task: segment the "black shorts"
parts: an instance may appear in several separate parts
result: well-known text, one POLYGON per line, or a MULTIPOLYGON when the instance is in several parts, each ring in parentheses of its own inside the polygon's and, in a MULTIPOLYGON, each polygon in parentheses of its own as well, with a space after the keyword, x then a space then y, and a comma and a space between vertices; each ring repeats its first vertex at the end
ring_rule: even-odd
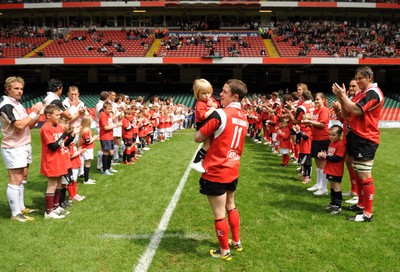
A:
POLYGON ((103 151, 107 151, 114 150, 114 140, 100 140, 101 147, 103 151))
POLYGON ((310 166, 312 165, 311 156, 312 155, 308 154, 301 153, 300 152, 298 161, 301 165, 306 166, 310 166))
POLYGON ((335 182, 341 183, 342 181, 342 176, 335 176, 327 174, 326 177, 326 179, 330 181, 335 182))
POLYGON ((131 138, 123 138, 123 139, 125 146, 132 146, 133 142, 133 139, 131 138))
POLYGON ((217 196, 225 194, 227 190, 228 191, 234 192, 236 190, 238 182, 238 178, 233 181, 229 183, 223 183, 213 182, 200 178, 199 185, 200 183, 200 193, 206 195, 210 195, 217 196))
POLYGON ((347 149, 347 153, 351 156, 352 156, 355 161, 370 161, 374 159, 377 150, 379 145, 367 139, 360 137, 351 131, 347 134, 346 141, 347 149))
POLYGON ((328 151, 329 143, 330 145, 330 140, 312 140, 311 155, 312 158, 317 158, 318 153, 322 151, 328 151))

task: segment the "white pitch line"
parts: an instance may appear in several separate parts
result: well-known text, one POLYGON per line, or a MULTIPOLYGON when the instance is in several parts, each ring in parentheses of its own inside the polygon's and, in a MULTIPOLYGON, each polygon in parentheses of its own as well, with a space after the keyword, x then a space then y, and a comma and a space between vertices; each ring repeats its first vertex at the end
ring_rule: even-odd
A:
MULTIPOLYGON (((100 236, 101 238, 106 239, 119 239, 136 240, 140 240, 151 239, 153 235, 151 234, 135 234, 131 235, 127 234, 105 234, 100 236)), ((167 238, 190 239, 200 241, 210 239, 211 237, 210 235, 198 233, 184 233, 186 234, 178 233, 168 233, 162 237, 167 238)))
MULTIPOLYGON (((178 201, 185 185, 187 181, 188 176, 191 170, 190 166, 190 162, 184 174, 181 179, 177 188, 170 202, 163 215, 160 223, 152 236, 148 246, 145 252, 141 257, 138 263, 134 269, 135 272, 146 272, 151 264, 153 258, 164 235, 173 212, 176 207, 178 201)), ((200 144, 195 153, 191 161, 193 161, 195 156, 197 152, 200 148, 202 144, 200 144)))

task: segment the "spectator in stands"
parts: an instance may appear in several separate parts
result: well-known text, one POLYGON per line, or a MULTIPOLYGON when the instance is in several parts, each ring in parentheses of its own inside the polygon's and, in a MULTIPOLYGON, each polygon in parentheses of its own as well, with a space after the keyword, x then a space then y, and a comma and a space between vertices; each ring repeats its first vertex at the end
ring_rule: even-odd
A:
POLYGON ((20 101, 23 94, 23 90, 25 83, 22 77, 8 77, 5 81, 5 94, 0 105, 0 113, 1 130, 3 135, 1 148, 3 160, 8 171, 9 181, 7 188, 7 197, 11 212, 11 220, 22 222, 30 221, 34 218, 26 215, 39 210, 35 209, 26 208, 24 202, 24 191, 27 180, 29 163, 32 164, 32 153, 30 129, 33 128, 39 119, 43 107, 43 103, 39 102, 33 105, 29 116, 20 101))

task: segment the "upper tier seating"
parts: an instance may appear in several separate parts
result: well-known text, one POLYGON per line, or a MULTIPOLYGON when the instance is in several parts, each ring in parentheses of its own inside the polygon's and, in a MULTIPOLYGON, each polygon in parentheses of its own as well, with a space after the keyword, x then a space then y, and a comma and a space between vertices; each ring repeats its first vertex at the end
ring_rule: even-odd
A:
MULTIPOLYGON (((236 50, 240 51, 240 54, 235 55, 238 57, 261 57, 261 50, 266 48, 265 47, 262 39, 259 35, 258 37, 242 37, 243 41, 248 44, 247 48, 240 46, 238 41, 234 41, 229 37, 219 37, 219 43, 211 43, 214 48, 214 52, 222 57, 228 57, 232 56, 232 51, 227 50, 236 42, 236 50)), ((162 45, 160 47, 157 53, 158 56, 175 57, 196 57, 209 56, 210 51, 210 47, 206 47, 205 42, 199 42, 198 45, 192 44, 194 43, 187 44, 183 41, 182 45, 175 50, 166 49, 166 45, 162 45)), ((167 36, 164 39, 164 43, 166 44, 171 37, 167 36)), ((214 39, 211 37, 206 37, 206 40, 212 41, 214 39)), ((266 53, 265 57, 268 57, 268 51, 266 53)))
MULTIPOLYGON (((299 54, 303 47, 302 45, 298 45, 294 46, 292 44, 292 39, 288 39, 287 41, 282 40, 278 37, 273 35, 272 39, 275 46, 278 52, 281 57, 299 57, 299 54)), ((326 51, 320 50, 315 49, 313 45, 309 46, 310 51, 305 55, 308 57, 329 57, 328 53, 326 51)))
POLYGON ((2 52, 2 58, 20 58, 24 56, 45 42, 48 39, 44 37, 27 37, 25 38, 21 37, 13 36, 9 38, 4 37, 0 37, 0 41, 1 45, 0 48, 2 52))
POLYGON ((94 39, 92 34, 90 34, 85 30, 76 30, 71 32, 67 43, 65 40, 55 41, 51 44, 42 50, 46 57, 101 57, 105 56, 124 57, 144 57, 153 41, 154 41, 154 37, 150 36, 146 38, 140 38, 137 40, 128 40, 126 32, 121 30, 105 30, 97 31, 96 34, 97 38, 99 37, 101 32, 104 35, 99 42, 94 39), (105 44, 108 40, 112 41, 112 46, 106 46, 108 52, 98 52, 97 49, 105 44), (124 47, 126 52, 117 52, 116 48, 113 47, 114 43, 119 43, 123 49, 124 47), (78 37, 86 37, 86 40, 77 40, 78 37), (86 49, 91 46, 92 50, 86 49))

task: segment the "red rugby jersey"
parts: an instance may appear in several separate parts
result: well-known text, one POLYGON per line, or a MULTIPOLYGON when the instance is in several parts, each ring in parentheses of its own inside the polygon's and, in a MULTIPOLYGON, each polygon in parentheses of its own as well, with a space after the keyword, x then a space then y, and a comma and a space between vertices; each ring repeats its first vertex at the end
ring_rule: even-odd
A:
POLYGON ((381 111, 384 103, 384 97, 382 91, 378 87, 376 83, 374 83, 365 90, 363 90, 356 95, 354 99, 356 104, 361 108, 363 112, 363 116, 354 116, 352 113, 349 118, 349 122, 351 130, 357 135, 361 137, 369 140, 379 145, 380 139, 380 131, 378 125, 380 118, 381 111))
POLYGON ((335 155, 343 158, 340 162, 335 162, 329 161, 327 158, 326 163, 324 169, 324 173, 329 175, 336 176, 343 176, 345 157, 346 151, 346 147, 343 141, 339 140, 335 142, 330 142, 327 153, 327 156, 331 156, 335 155))
POLYGON ((234 103, 230 103, 227 107, 219 109, 213 112, 210 119, 200 128, 200 132, 207 137, 213 137, 210 148, 207 152, 202 166, 206 169, 206 172, 202 174, 202 178, 213 182, 226 183, 230 183, 239 177, 240 158, 242 153, 246 134, 248 126, 245 113, 241 109, 240 103, 236 102, 234 103))

